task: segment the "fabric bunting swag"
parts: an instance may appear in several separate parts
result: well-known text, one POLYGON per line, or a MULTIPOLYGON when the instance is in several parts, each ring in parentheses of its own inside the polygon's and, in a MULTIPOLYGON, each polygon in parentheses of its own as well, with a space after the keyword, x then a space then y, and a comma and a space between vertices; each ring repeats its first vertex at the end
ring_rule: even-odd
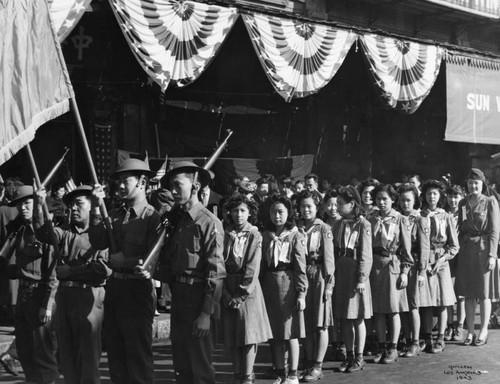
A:
POLYGON ((242 16, 256 52, 267 75, 276 91, 288 102, 297 97, 304 97, 317 92, 329 82, 340 67, 357 36, 351 32, 337 29, 327 26, 260 14, 247 14, 242 16))
POLYGON ((416 111, 422 102, 429 93, 437 77, 443 56, 444 50, 436 46, 398 40, 393 38, 370 34, 360 36, 360 41, 367 60, 369 64, 371 73, 377 86, 381 89, 383 98, 390 107, 401 110, 407 113, 412 113, 416 111))
POLYGON ((157 0, 109 0, 123 33, 139 63, 150 77, 165 91, 170 81, 181 87, 190 83, 198 78, 214 57, 237 19, 238 14, 236 8, 228 8, 189 1, 157 0))
POLYGON ((48 0, 48 4, 52 23, 60 43, 68 36, 84 14, 86 9, 92 0, 48 0))

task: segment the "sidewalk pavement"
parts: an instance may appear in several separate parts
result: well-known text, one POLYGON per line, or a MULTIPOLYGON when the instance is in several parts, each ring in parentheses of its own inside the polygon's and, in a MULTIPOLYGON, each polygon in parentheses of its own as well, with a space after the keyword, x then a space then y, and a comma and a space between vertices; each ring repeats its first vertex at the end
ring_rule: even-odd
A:
MULTIPOLYGON (((482 347, 464 346, 457 342, 448 342, 445 351, 439 354, 423 354, 415 358, 402 358, 396 363, 391 365, 371 364, 372 357, 366 357, 367 364, 362 372, 351 374, 339 373, 334 370, 341 364, 337 362, 326 361, 324 365, 324 378, 317 383, 332 384, 356 384, 360 383, 381 384, 445 384, 470 382, 476 384, 495 384, 500 383, 500 329, 490 329, 488 344, 482 347)), ((155 343, 153 348, 155 359, 155 383, 175 383, 172 362, 172 353, 170 341, 166 340, 155 343)), ((218 344, 214 356, 214 364, 217 374, 217 383, 232 383, 232 366, 229 358, 222 346, 218 344)), ((265 344, 260 346, 255 367, 257 383, 270 384, 273 380, 265 380, 261 377, 270 365, 269 345, 265 344)), ((101 363, 102 384, 110 384, 106 354, 104 353, 101 363)), ((0 371, 0 383, 23 383, 22 377, 17 378, 0 371)), ((0 340, 5 339, 4 329, 0 327, 0 340)), ((57 383, 64 383, 62 377, 57 383)))

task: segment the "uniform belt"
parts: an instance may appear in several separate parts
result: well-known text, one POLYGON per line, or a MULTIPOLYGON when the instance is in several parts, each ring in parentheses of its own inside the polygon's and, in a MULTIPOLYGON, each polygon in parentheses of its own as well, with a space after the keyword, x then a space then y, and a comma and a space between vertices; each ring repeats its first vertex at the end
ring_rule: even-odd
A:
POLYGON ((19 279, 19 283, 20 287, 38 287, 41 283, 40 281, 36 281, 27 279, 19 279))
POLYGON ((383 257, 391 257, 397 253, 389 251, 388 251, 384 249, 378 248, 374 248, 373 250, 373 254, 383 257))
POLYGON ((294 268, 293 264, 291 263, 279 263, 278 266, 274 267, 275 266, 269 266, 268 268, 269 272, 280 272, 284 271, 293 270, 294 268))
POLYGON ((347 248, 335 248, 335 252, 336 256, 343 257, 347 257, 354 258, 355 256, 355 252, 353 249, 347 248))
POLYGON ((323 264, 324 260, 324 258, 319 258, 315 259, 311 259, 307 261, 307 265, 316 265, 323 264))
POLYGON ((94 286, 90 284, 73 281, 61 281, 60 280, 59 285, 63 287, 78 288, 86 289, 87 288, 93 288, 94 286))
POLYGON ((198 283, 203 283, 207 280, 193 276, 184 276, 180 275, 182 276, 177 276, 176 281, 180 283, 191 285, 198 283))
POLYGON ((111 277, 122 280, 145 279, 141 276, 133 273, 127 273, 113 272, 111 276, 111 277))

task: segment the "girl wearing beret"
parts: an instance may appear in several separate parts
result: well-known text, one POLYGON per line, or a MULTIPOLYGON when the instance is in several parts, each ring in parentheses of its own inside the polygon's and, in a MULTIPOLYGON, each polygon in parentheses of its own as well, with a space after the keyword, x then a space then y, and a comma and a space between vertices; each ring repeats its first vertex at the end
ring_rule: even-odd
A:
POLYGON ((372 290, 374 321, 379 350, 373 361, 385 364, 391 364, 398 360, 397 344, 401 328, 400 312, 408 312, 406 289, 408 282, 408 273, 414 262, 411 253, 411 232, 406 218, 394 209, 393 205, 397 199, 397 193, 391 185, 381 184, 374 188, 371 194, 373 199, 377 203, 378 211, 367 217, 372 227, 373 266, 370 277, 370 282, 372 290), (386 318, 388 318, 390 330, 390 341, 389 346, 386 350, 386 318))
POLYGON ((350 373, 361 370, 365 365, 363 358, 363 353, 366 335, 365 319, 372 318, 372 301, 369 277, 372 266, 372 246, 371 225, 361 214, 361 202, 359 194, 355 188, 350 186, 338 190, 338 205, 341 218, 333 224, 334 241, 336 256, 336 285, 334 295, 334 312, 337 318, 342 319, 344 340, 346 341, 347 357, 346 361, 341 364, 340 371, 350 373))
POLYGON ((235 375, 235 383, 250 384, 255 382, 255 376, 253 370, 258 343, 265 342, 272 336, 261 287, 258 279, 262 255, 262 237, 257 228, 249 222, 256 219, 257 210, 256 203, 241 194, 237 194, 232 196, 224 207, 229 213, 228 220, 230 224, 225 232, 224 241, 224 257, 227 276, 224 282, 222 297, 222 320, 225 346, 230 349, 235 375))
POLYGON ((459 237, 461 249, 457 264, 456 277, 456 283, 457 295, 465 296, 465 303, 467 327, 467 335, 464 341, 465 345, 481 346, 487 343, 488 337, 488 323, 491 312, 491 301, 499 299, 500 295, 498 281, 498 267, 497 256, 500 226, 500 215, 498 203, 495 197, 485 195, 488 191, 484 174, 481 170, 473 168, 468 175, 467 186, 469 195, 460 202, 458 222, 460 235, 459 237), (480 304, 480 314, 481 324, 477 338, 474 332, 474 322, 476 305, 478 300, 480 304))
POLYGON ((276 372, 279 378, 272 384, 298 384, 297 372, 299 359, 299 339, 305 337, 304 310, 306 306, 305 300, 308 286, 308 280, 306 274, 306 259, 305 255, 306 243, 305 237, 298 229, 293 220, 292 206, 289 199, 278 194, 273 194, 268 199, 265 206, 266 219, 266 230, 263 234, 263 252, 262 271, 263 291, 273 336, 271 343, 272 354, 275 360, 276 372), (285 355, 288 343, 288 357, 289 367, 288 378, 285 373, 285 355))
POLYGON ((428 180, 422 185, 423 208, 421 212, 424 232, 429 240, 427 249, 421 246, 420 255, 422 259, 427 257, 427 282, 431 298, 421 296, 420 304, 423 317, 423 335, 425 342, 425 351, 432 353, 442 352, 445 348, 444 334, 447 324, 447 307, 454 305, 456 300, 449 265, 449 260, 453 259, 458 252, 459 248, 457 232, 451 215, 447 213, 441 208, 444 200, 444 193, 442 184, 436 180, 428 180), (438 335, 436 340, 433 344, 431 338, 432 332, 432 318, 435 311, 439 312, 438 335))
POLYGON ((317 218, 318 208, 320 201, 317 196, 307 189, 299 194, 297 201, 301 219, 298 224, 299 229, 306 237, 306 255, 308 286, 306 301, 306 308, 304 312, 306 329, 305 350, 306 359, 308 364, 305 371, 301 374, 302 381, 309 382, 323 378, 322 365, 328 346, 328 328, 334 325, 331 298, 333 293, 335 264, 332 232, 330 226, 324 223, 321 219, 317 218))

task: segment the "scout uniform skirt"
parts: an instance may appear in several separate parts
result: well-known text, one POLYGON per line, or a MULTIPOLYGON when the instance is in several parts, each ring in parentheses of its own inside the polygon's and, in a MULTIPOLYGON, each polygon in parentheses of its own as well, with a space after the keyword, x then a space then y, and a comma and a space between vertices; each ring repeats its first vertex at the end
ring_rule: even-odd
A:
POLYGON ((365 279, 365 290, 361 295, 355 291, 359 279, 357 273, 359 266, 358 261, 351 257, 337 257, 335 266, 335 284, 333 304, 335 318, 346 319, 368 319, 373 316, 371 286, 369 279, 365 279))
MULTIPOLYGON (((427 273, 427 282, 430 299, 430 301, 428 296, 422 296, 420 299, 420 307, 441 307, 454 305, 456 301, 452 278, 451 277, 450 267, 448 262, 445 262, 441 268, 434 274, 427 273)), ((433 268, 431 264, 429 268, 433 268)))
POLYGON ((305 324, 303 311, 297 311, 296 307, 298 295, 295 289, 294 278, 294 270, 284 270, 286 271, 266 272, 262 286, 268 315, 274 340, 287 340, 305 337, 305 324))
POLYGON ((325 329, 334 324, 334 320, 332 310, 332 305, 331 300, 324 302, 324 295, 326 284, 322 264, 316 265, 307 265, 308 289, 306 297, 306 307, 304 314, 306 328, 306 332, 313 332, 320 328, 325 329))
POLYGON ((373 253, 373 265, 370 277, 370 282, 372 290, 373 313, 391 313, 408 312, 408 307, 406 289, 397 289, 397 281, 400 274, 400 261, 397 255, 384 256, 373 253))
MULTIPOLYGON (((231 309, 222 307, 222 321, 224 340, 224 345, 228 347, 237 347, 264 342, 272 338, 272 334, 262 291, 259 281, 257 280, 251 294, 242 303, 238 309, 231 309)), ((242 279, 243 274, 228 274, 225 282, 227 290, 231 293, 237 292, 242 279)))

